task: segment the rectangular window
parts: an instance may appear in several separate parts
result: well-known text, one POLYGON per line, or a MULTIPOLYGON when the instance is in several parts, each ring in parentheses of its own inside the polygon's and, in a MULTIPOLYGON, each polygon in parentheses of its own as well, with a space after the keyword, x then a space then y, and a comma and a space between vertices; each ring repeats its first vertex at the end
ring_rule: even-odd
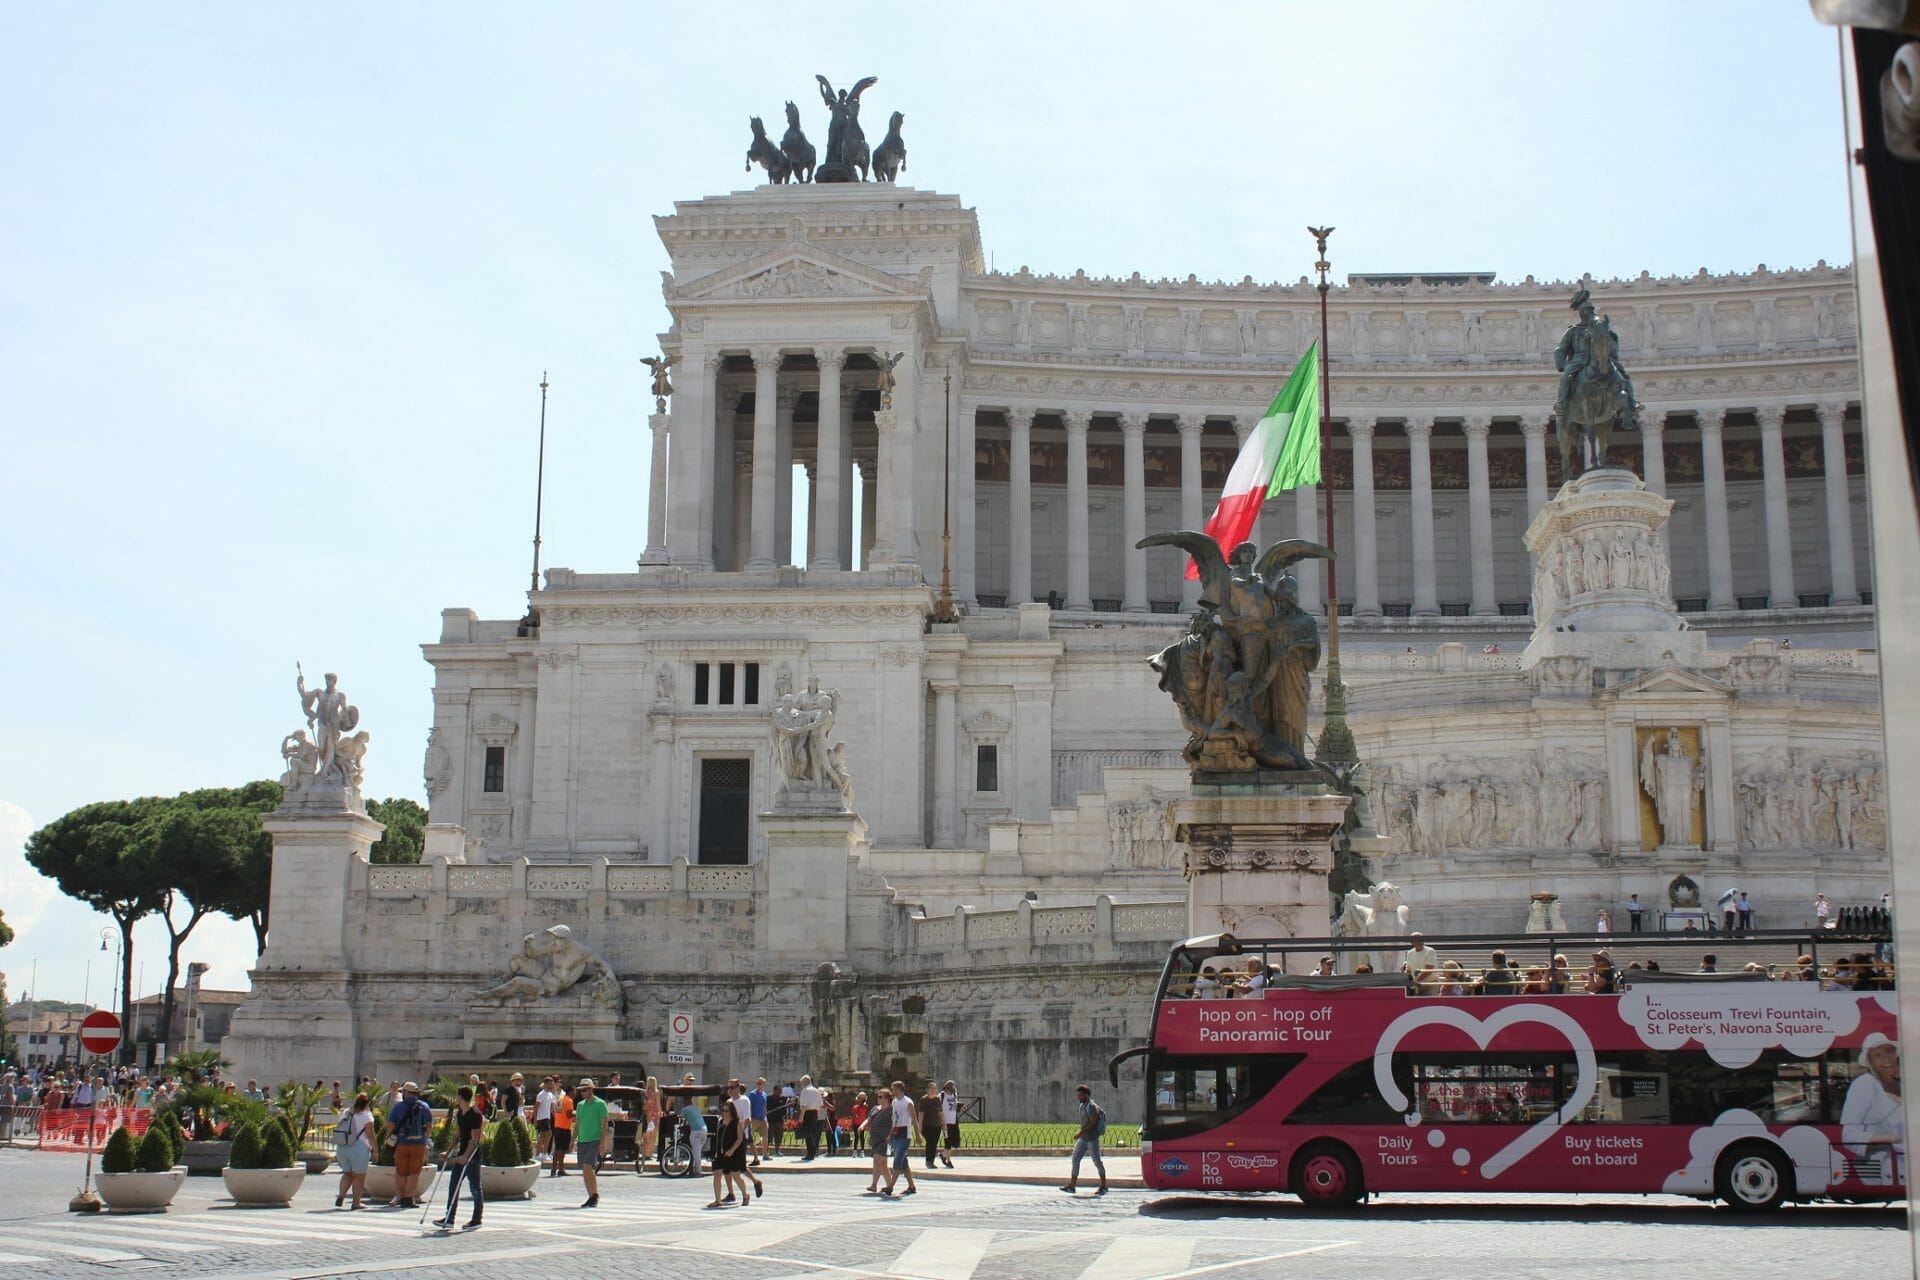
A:
POLYGON ((706 758, 701 761, 699 805, 698 860, 703 865, 743 865, 748 862, 750 829, 749 812, 751 760, 737 758, 706 758))
POLYGON ((975 792, 990 793, 998 791, 998 771, 997 744, 978 744, 976 748, 976 779, 975 792))
POLYGON ((745 663, 743 667, 743 693, 742 702, 746 705, 759 705, 759 674, 760 668, 758 663, 745 663))
POLYGON ((719 680, 719 691, 717 701, 720 705, 731 705, 735 704, 736 672, 736 664, 724 663, 718 666, 719 680))
POLYGON ((704 662, 697 662, 694 666, 694 704, 699 706, 710 705, 711 664, 704 662))
POLYGON ((489 746, 485 748, 483 774, 483 792, 490 793, 504 793, 505 746, 489 746))

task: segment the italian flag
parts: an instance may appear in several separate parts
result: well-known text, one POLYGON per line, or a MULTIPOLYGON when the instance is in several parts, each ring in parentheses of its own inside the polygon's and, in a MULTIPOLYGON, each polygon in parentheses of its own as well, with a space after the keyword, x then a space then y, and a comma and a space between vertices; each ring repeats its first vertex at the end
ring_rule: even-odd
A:
MULTIPOLYGON (((1320 399, 1318 341, 1309 345, 1287 380, 1247 439, 1233 465, 1217 507, 1205 530, 1227 557, 1247 537, 1265 499, 1304 485, 1317 483, 1321 480, 1319 418, 1320 399)), ((1198 565, 1190 559, 1186 572, 1187 579, 1198 579, 1198 565)))

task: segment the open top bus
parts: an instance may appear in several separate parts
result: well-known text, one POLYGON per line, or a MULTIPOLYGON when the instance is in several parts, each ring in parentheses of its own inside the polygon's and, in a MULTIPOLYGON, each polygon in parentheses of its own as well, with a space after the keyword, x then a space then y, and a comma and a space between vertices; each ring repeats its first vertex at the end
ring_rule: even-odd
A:
POLYGON ((1311 1207, 1343 1208, 1382 1191, 1670 1193, 1723 1200, 1739 1211, 1768 1212, 1789 1199, 1888 1201, 1905 1196, 1906 1162, 1892 970, 1885 936, 1823 933, 1536 935, 1428 938, 1416 972, 1396 971, 1407 955, 1407 939, 1193 939, 1174 948, 1159 980, 1150 1043, 1119 1054, 1109 1068, 1117 1089, 1123 1062, 1144 1058, 1143 1178, 1152 1189, 1294 1193, 1311 1207))

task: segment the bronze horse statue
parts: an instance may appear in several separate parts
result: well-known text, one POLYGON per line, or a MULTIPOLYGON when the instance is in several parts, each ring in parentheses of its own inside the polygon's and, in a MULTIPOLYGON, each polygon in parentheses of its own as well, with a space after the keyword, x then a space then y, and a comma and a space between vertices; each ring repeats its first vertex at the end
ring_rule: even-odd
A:
POLYGON ((1583 439, 1591 444, 1590 454, 1583 450, 1582 467, 1606 467, 1611 434, 1616 426, 1627 431, 1636 428, 1635 406, 1625 379, 1616 371, 1617 339, 1607 317, 1600 317, 1586 328, 1588 355, 1567 393, 1566 412, 1556 419, 1556 436, 1560 451, 1562 481, 1573 479, 1572 464, 1576 446, 1583 439))
POLYGON ((872 153, 872 168, 874 181, 895 182, 899 173, 906 167, 906 149, 900 132, 904 117, 903 113, 896 111, 891 114, 889 131, 883 141, 872 153))
POLYGON ((777 184, 785 184, 791 175, 791 168, 782 152, 767 136, 763 122, 760 117, 750 117, 753 140, 746 154, 745 170, 750 171, 754 163, 758 162, 765 168, 769 182, 777 184))
POLYGON ((800 123, 799 112, 794 102, 788 100, 785 105, 788 127, 779 146, 795 183, 811 183, 816 163, 816 150, 804 134, 800 123))

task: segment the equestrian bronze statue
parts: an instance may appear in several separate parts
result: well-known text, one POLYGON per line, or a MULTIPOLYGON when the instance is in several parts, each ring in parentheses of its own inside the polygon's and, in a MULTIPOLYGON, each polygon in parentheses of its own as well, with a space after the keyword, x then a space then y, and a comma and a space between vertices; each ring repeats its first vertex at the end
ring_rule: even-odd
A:
POLYGON ((1560 375, 1555 421, 1563 482, 1575 478, 1572 465, 1577 446, 1588 446, 1580 450, 1583 469, 1606 467, 1610 437, 1616 426, 1625 430, 1636 430, 1636 402, 1631 378, 1618 359, 1618 339, 1606 316, 1597 317, 1588 288, 1578 290, 1569 303, 1580 318, 1563 333, 1555 352, 1555 363, 1560 375))

